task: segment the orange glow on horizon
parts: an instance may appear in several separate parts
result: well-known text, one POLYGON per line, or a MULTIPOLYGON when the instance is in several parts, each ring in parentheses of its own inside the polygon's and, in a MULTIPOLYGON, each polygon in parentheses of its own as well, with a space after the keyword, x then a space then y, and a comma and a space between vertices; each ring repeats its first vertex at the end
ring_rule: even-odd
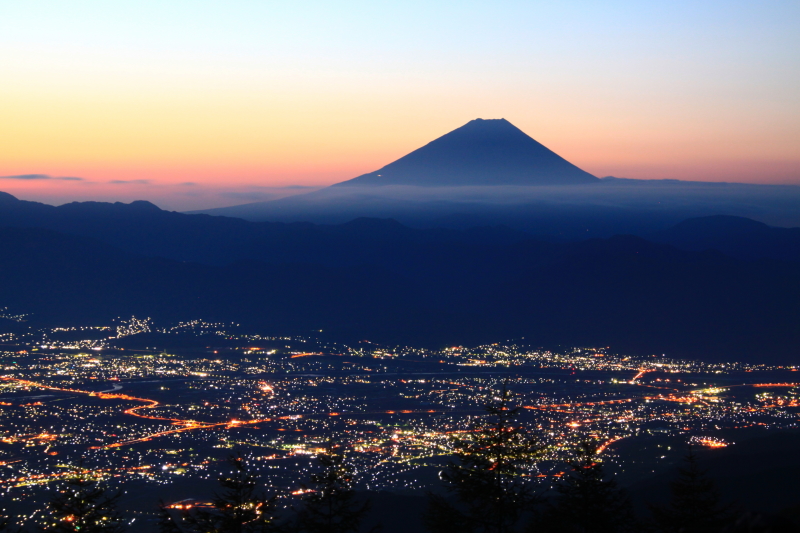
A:
MULTIPOLYGON (((322 187, 374 171, 479 116, 492 119, 503 115, 525 132, 571 162, 597 176, 611 175, 629 178, 800 184, 800 161, 782 139, 759 139, 755 145, 750 137, 730 138, 730 133, 721 136, 717 145, 688 140, 678 141, 679 129, 646 139, 634 130, 609 137, 607 126, 583 123, 579 129, 565 129, 556 115, 536 118, 500 112, 422 118, 361 117, 353 123, 338 119, 296 121, 295 117, 270 115, 262 120, 243 104, 237 110, 238 116, 194 116, 191 108, 173 111, 156 108, 108 112, 127 125, 108 124, 98 117, 72 132, 77 109, 66 113, 54 104, 49 115, 33 120, 23 112, 12 112, 8 122, 22 125, 0 131, 0 142, 5 147, 0 157, 0 190, 21 198, 56 203, 78 200, 127 201, 138 199, 178 204, 196 202, 195 208, 242 204, 306 191, 271 191, 267 189, 293 186, 322 187), (23 180, 2 177, 34 174, 81 179, 77 180, 23 180), (146 131, 154 124, 163 124, 156 132, 146 131), (204 201, 191 199, 199 195, 210 197, 204 201)), ((101 112, 86 104, 88 118, 101 112)))

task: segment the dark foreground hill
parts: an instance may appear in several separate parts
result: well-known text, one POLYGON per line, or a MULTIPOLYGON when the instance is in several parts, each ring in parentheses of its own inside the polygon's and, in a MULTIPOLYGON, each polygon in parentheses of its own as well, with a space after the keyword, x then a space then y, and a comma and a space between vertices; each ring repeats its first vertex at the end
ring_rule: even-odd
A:
MULTIPOLYGON (((800 473, 800 460, 795 452, 800 444, 800 433, 791 429, 779 432, 748 435, 745 430, 742 441, 723 449, 707 449, 700 447, 694 449, 699 464, 719 490, 723 502, 733 504, 735 510, 747 509, 757 513, 777 514, 789 510, 795 521, 800 518, 797 497, 797 478, 800 473)), ((669 497, 669 483, 675 479, 677 467, 685 466, 683 459, 688 450, 680 439, 674 439, 670 452, 665 445, 662 453, 668 453, 669 465, 661 465, 656 474, 626 487, 635 502, 644 511, 647 503, 666 503, 669 497)), ((779 529, 774 531, 798 531, 795 529, 779 529)))
POLYGON ((528 234, 503 227, 472 228, 465 231, 442 229, 415 230, 390 220, 358 220, 335 226, 316 225, 308 223, 290 223, 252 222, 235 218, 204 215, 190 215, 162 210, 149 202, 137 201, 131 203, 75 202, 59 206, 19 200, 6 193, 0 193, 0 227, 42 228, 98 240, 135 254, 211 264, 225 264, 250 259, 268 262, 321 262, 327 264, 355 264, 372 261, 375 254, 365 247, 381 242, 388 248, 426 243, 499 244, 517 242, 530 238, 528 234))
MULTIPOLYGON (((715 252, 689 252, 627 236, 558 245, 531 240, 501 243, 364 239, 359 261, 312 260, 308 255, 278 262, 244 260, 219 266, 136 255, 91 239, 32 228, 4 228, 0 230, 0 304, 17 313, 33 313, 31 324, 84 324, 132 314, 170 321, 198 318, 232 321, 283 335, 323 330, 341 338, 365 338, 385 342, 437 345, 489 342, 521 336, 536 344, 605 345, 621 351, 713 359, 796 362, 796 348, 800 339, 800 264, 769 260, 743 261, 715 252)), ((362 235, 376 229, 370 221, 360 221, 362 235)), ((407 228, 378 220, 402 234, 407 228)))
POLYGON ((773 227, 747 218, 721 215, 685 220, 671 228, 658 232, 651 236, 652 240, 672 245, 685 250, 702 250, 715 249, 733 257, 748 259, 771 258, 792 261, 800 261, 800 228, 787 228, 773 227))

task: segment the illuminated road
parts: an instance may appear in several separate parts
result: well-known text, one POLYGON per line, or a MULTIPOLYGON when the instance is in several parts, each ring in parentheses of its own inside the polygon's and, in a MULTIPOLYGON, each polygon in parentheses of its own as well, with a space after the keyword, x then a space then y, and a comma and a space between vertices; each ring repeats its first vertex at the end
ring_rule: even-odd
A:
MULTIPOLYGON (((12 377, 0 377, 4 381, 17 383, 24 386, 89 396, 107 400, 120 400, 140 403, 121 412, 134 417, 150 420, 168 422, 176 427, 155 432, 141 437, 90 447, 90 449, 103 449, 120 447, 148 441, 169 435, 196 430, 217 429, 228 429, 284 419, 317 418, 346 416, 350 418, 382 414, 401 414, 472 413, 480 409, 459 410, 449 409, 430 409, 313 413, 291 414, 273 418, 263 418, 248 420, 232 420, 221 422, 199 422, 195 420, 160 416, 148 413, 161 405, 158 401, 109 391, 96 392, 71 388, 53 386, 38 382, 12 377)), ((643 383, 639 380, 647 373, 654 370, 639 369, 638 373, 630 379, 627 383, 641 387, 667 389, 674 392, 666 395, 632 397, 617 399, 520 406, 525 409, 566 414, 578 414, 590 418, 593 414, 580 410, 586 407, 617 405, 632 402, 654 400, 670 401, 684 403, 702 403, 708 405, 703 398, 687 394, 680 394, 678 388, 659 386, 643 383)), ((764 383, 732 386, 773 387, 794 387, 797 383, 764 383)), ((275 393, 272 386, 264 382, 259 382, 259 389, 271 395, 275 393)), ((601 452, 622 437, 617 437, 604 443, 597 452, 601 452)), ((314 353, 300 353, 292 357, 306 357, 319 355, 314 353)), ((116 384, 112 390, 118 390, 122 387, 116 384)), ((451 382, 451 385, 466 386, 459 383, 451 382)))
MULTIPOLYGON (((193 420, 154 416, 138 412, 144 409, 154 409, 160 405, 159 401, 122 394, 102 392, 96 392, 52 386, 28 380, 8 377, 1 377, 5 381, 15 382, 22 385, 69 393, 85 395, 111 400, 120 400, 140 402, 146 404, 125 409, 123 413, 135 417, 152 420, 166 421, 183 427, 158 432, 142 437, 99 446, 93 446, 89 449, 100 449, 118 447, 151 440, 155 438, 171 434, 201 429, 207 429, 223 427, 228 428, 253 424, 272 420, 267 418, 247 421, 234 420, 217 423, 203 423, 193 420)), ((264 383, 262 390, 272 392, 272 388, 264 383)))

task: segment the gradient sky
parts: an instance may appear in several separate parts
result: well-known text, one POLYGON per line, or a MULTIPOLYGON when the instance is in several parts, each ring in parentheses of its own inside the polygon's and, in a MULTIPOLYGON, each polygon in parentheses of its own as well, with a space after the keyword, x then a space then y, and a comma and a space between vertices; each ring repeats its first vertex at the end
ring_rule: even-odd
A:
POLYGON ((372 171, 474 118, 505 118, 573 163, 598 176, 800 184, 800 1, 547 2, 523 1, 286 2, 252 1, 23 1, 0 2, 0 177, 0 189, 24 198, 57 203, 73 200, 143 198, 167 208, 183 209, 230 205, 298 191, 288 185, 322 186, 372 171))

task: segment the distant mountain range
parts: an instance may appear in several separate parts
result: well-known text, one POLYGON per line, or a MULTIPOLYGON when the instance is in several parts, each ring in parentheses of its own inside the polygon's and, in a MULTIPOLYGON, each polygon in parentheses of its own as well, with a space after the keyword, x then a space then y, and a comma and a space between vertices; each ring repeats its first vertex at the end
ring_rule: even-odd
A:
POLYGON ((564 159, 533 139, 504 119, 488 120, 476 119, 377 170, 320 190, 279 199, 195 212, 242 218, 255 221, 312 222, 336 225, 358 217, 390 217, 410 226, 464 228, 479 225, 505 225, 546 239, 571 240, 592 237, 608 237, 621 233, 643 235, 666 229, 687 218, 720 215, 747 217, 777 226, 800 226, 800 187, 790 186, 624 179, 611 177, 599 179, 564 159))
POLYGON ((777 228, 745 218, 719 215, 685 220, 671 228, 653 234, 650 238, 655 241, 670 244, 685 250, 703 250, 714 249, 736 258, 753 260, 763 258, 779 259, 790 261, 800 261, 800 228, 777 228))
POLYGON ((628 235, 562 243, 539 241, 520 231, 502 227, 414 229, 388 219, 357 219, 343 225, 285 224, 166 212, 144 201, 129 204, 75 203, 57 207, 22 201, 5 194, 0 199, 0 304, 17 313, 32 313, 31 324, 86 323, 134 314, 169 321, 197 318, 231 321, 279 334, 305 333, 321 330, 340 337, 430 345, 471 344, 524 336, 534 344, 605 345, 621 351, 705 358, 795 362, 800 333, 800 262, 797 231, 758 225, 760 238, 742 238, 752 230, 753 222, 729 216, 688 221, 655 236, 667 245, 628 235), (712 248, 727 248, 728 256, 712 248))
MULTIPOLYGON (((303 261, 331 264, 358 264, 373 261, 375 256, 369 247, 384 243, 388 246, 435 244, 440 245, 509 245, 536 239, 533 234, 503 226, 476 226, 463 229, 439 228, 411 228, 391 219, 359 218, 342 224, 326 225, 307 223, 255 222, 229 217, 185 214, 163 210, 145 200, 128 203, 75 202, 57 206, 21 200, 0 191, 0 227, 29 227, 42 228, 101 241, 133 254, 218 265, 244 260, 255 260, 272 262, 303 261)), ((800 228, 777 228, 742 217, 716 215, 687 219, 659 232, 639 232, 639 237, 689 251, 715 250, 735 258, 748 260, 765 259, 800 261, 800 228)))
MULTIPOLYGON (((31 324, 82 324, 135 314, 172 322, 196 318, 236 322, 278 335, 324 331, 341 338, 433 345, 483 343, 523 336, 537 345, 604 345, 623 352, 653 353, 721 360, 779 361, 796 363, 800 337, 800 229, 774 226, 800 226, 800 187, 594 178, 502 120, 475 120, 375 172, 314 192, 269 202, 208 211, 244 218, 167 212, 148 202, 116 203, 84 202, 53 206, 20 200, 0 192, 0 305, 15 313, 31 313, 31 324)), ((5 320, 0 326, 25 328, 5 320)))

